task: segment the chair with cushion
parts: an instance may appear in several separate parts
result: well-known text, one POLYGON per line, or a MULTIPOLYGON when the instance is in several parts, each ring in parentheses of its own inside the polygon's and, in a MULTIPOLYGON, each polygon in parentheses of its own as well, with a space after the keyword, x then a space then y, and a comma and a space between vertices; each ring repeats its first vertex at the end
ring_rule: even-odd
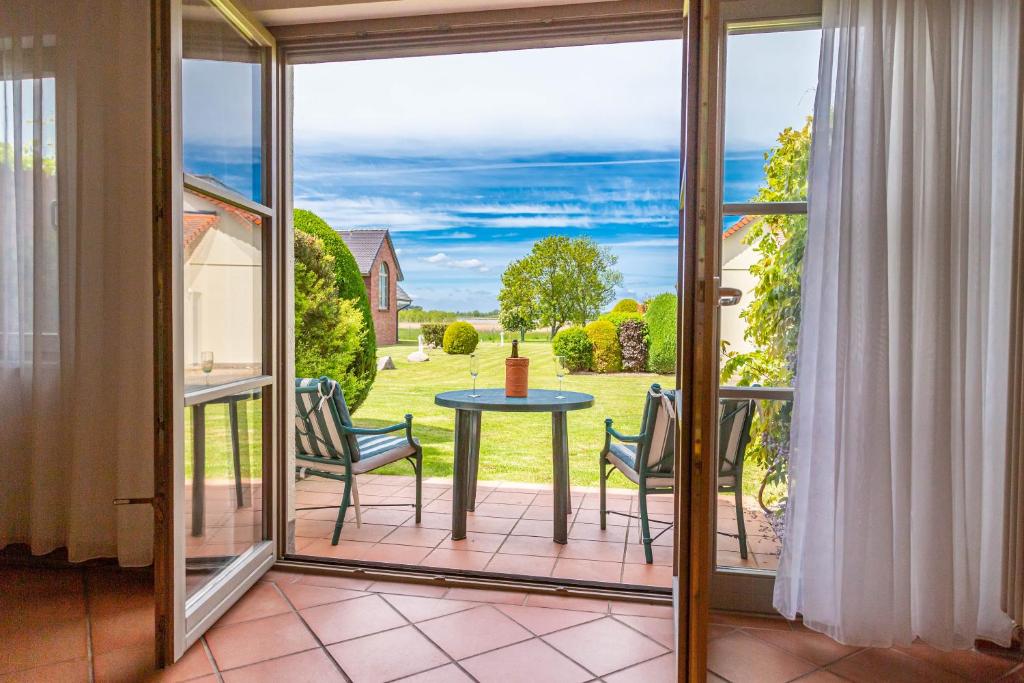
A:
POLYGON ((658 384, 653 384, 647 395, 639 434, 631 436, 619 433, 612 427, 613 419, 605 419, 606 435, 604 447, 600 455, 600 529, 606 529, 606 514, 618 514, 634 518, 635 516, 607 510, 606 501, 606 482, 611 473, 617 470, 639 487, 639 517, 646 562, 653 563, 652 545, 654 540, 671 527, 671 522, 658 522, 667 525, 655 537, 651 537, 647 496, 653 494, 673 494, 674 475, 675 391, 663 391, 658 384))
POLYGON ((717 490, 721 493, 734 493, 737 527, 737 535, 741 559, 747 559, 748 554, 743 510, 742 489, 744 454, 750 439, 750 430, 755 411, 755 401, 747 399, 725 399, 720 402, 718 475, 717 490))
POLYGON ((416 522, 421 522, 422 486, 422 447, 412 434, 412 415, 406 414, 404 422, 381 428, 360 428, 353 425, 341 388, 335 380, 324 377, 317 379, 296 379, 295 391, 296 407, 296 466, 306 474, 344 482, 344 488, 331 544, 337 546, 348 508, 352 502, 356 476, 404 459, 409 461, 415 472, 416 496, 415 500, 416 522), (403 436, 388 436, 398 431, 405 431, 403 436))

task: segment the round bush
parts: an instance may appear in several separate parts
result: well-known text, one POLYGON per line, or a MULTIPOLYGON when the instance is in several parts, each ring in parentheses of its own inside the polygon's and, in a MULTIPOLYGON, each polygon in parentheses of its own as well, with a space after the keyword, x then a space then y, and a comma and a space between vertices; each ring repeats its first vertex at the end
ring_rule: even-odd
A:
POLYGON ((622 368, 622 357, 616 329, 614 324, 605 320, 598 320, 586 325, 585 332, 593 346, 593 369, 597 372, 602 373, 619 372, 622 368))
POLYGON ((640 309, 639 303, 633 299, 626 298, 619 301, 612 309, 612 313, 638 313, 640 309))
POLYGON ((663 293, 653 298, 648 304, 644 317, 647 327, 649 338, 649 349, 648 366, 651 372, 664 374, 674 372, 676 365, 676 326, 677 296, 672 293, 663 293))
POLYGON ((376 342, 372 316, 364 282, 355 259, 341 237, 321 218, 308 210, 294 209, 293 222, 295 230, 317 237, 322 241, 324 250, 334 259, 333 267, 336 287, 340 298, 352 301, 356 309, 361 313, 363 333, 359 350, 346 371, 360 379, 360 387, 352 395, 346 394, 345 398, 350 410, 354 411, 363 403, 371 388, 376 375, 376 342))
POLYGON ((646 325, 641 319, 630 319, 623 322, 618 328, 618 337, 621 350, 623 371, 632 372, 642 372, 646 370, 648 363, 648 337, 646 325))
POLYGON ((623 323, 628 320, 643 320, 642 314, 635 312, 614 312, 602 314, 599 319, 608 321, 615 325, 616 329, 620 329, 623 323))
POLYGON ((421 325, 421 333, 424 338, 424 343, 435 348, 441 348, 443 344, 444 335, 449 323, 425 323, 421 325))
POLYGON ((448 326, 444 333, 442 346, 444 351, 449 354, 460 354, 464 355, 471 354, 476 348, 479 342, 479 335, 475 328, 469 323, 460 321, 452 323, 448 326))
POLYGON ((553 349, 556 356, 561 356, 565 359, 566 369, 571 372, 586 371, 591 369, 593 361, 593 346, 584 329, 579 327, 569 327, 558 332, 555 336, 553 342, 553 349))

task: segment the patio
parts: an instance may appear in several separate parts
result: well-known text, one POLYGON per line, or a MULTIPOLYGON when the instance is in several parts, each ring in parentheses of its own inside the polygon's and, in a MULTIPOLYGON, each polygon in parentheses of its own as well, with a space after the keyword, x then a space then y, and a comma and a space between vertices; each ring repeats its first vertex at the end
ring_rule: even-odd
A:
MULTIPOLYGON (((359 489, 363 510, 363 526, 357 529, 351 509, 338 546, 330 545, 336 509, 297 511, 294 550, 299 555, 466 570, 661 587, 671 586, 671 530, 655 541, 653 565, 645 564, 636 521, 620 515, 608 515, 608 529, 599 529, 597 487, 573 487, 568 544, 563 546, 551 541, 553 500, 549 485, 485 481, 479 484, 476 511, 468 513, 466 540, 451 541, 451 481, 443 478, 426 478, 423 487, 424 505, 421 525, 415 526, 412 507, 366 507, 373 504, 412 502, 415 496, 412 476, 360 475, 359 489)), ((779 544, 754 501, 746 501, 748 559, 741 560, 737 538, 723 534, 735 533, 736 522, 732 496, 720 496, 718 509, 720 529, 718 563, 726 566, 775 569, 779 544)), ((338 483, 308 478, 296 483, 296 508, 337 504, 340 496, 338 483)), ((608 489, 608 509, 637 514, 637 493, 627 489, 608 489)), ((652 497, 649 506, 652 519, 669 519, 672 502, 666 497, 652 497)), ((657 534, 665 525, 652 522, 652 533, 657 534)))

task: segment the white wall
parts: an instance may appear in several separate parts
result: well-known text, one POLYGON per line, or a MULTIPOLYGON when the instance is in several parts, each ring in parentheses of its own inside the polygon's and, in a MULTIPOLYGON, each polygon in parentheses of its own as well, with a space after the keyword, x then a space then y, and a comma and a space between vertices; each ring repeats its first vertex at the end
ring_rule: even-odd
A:
POLYGON ((750 225, 723 239, 722 252, 722 267, 721 286, 739 288, 743 293, 740 303, 736 306, 722 307, 720 317, 720 335, 722 340, 728 342, 727 351, 744 353, 754 350, 753 346, 743 338, 747 323, 739 317, 752 299, 758 279, 749 272, 749 267, 758 261, 759 255, 755 249, 743 243, 744 238, 749 230, 750 225))

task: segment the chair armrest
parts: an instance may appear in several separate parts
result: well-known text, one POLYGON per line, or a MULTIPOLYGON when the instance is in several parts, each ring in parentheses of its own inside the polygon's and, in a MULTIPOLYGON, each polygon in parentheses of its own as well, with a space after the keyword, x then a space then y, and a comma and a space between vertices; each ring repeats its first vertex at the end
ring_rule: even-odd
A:
POLYGON ((412 446, 416 445, 412 435, 412 424, 413 416, 406 413, 404 422, 378 428, 343 427, 344 432, 355 435, 381 435, 403 430, 405 431, 408 443, 412 446))
POLYGON ((606 446, 610 445, 610 438, 612 437, 624 443, 639 443, 645 438, 645 434, 641 433, 633 436, 621 434, 612 427, 613 420, 609 418, 605 420, 606 430, 606 446))

